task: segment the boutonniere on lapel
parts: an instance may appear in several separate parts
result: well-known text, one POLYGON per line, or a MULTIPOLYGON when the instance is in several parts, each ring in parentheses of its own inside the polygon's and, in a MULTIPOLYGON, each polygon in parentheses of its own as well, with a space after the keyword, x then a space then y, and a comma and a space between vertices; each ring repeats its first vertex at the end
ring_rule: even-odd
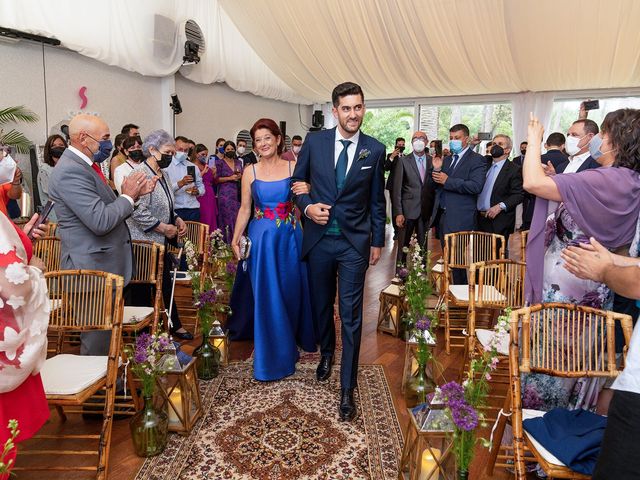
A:
POLYGON ((358 157, 358 161, 360 161, 366 159, 370 154, 371 153, 370 150, 366 149, 362 149, 359 153, 358 157))

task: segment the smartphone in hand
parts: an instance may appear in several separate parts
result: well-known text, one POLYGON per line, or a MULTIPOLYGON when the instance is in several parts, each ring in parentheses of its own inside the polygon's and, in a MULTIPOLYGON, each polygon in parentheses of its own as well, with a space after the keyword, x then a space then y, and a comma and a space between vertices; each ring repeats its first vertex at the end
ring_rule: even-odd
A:
POLYGON ((28 239, 33 239, 33 235, 32 232, 36 229, 43 223, 45 223, 50 215, 54 205, 54 202, 51 200, 49 200, 42 209, 36 222, 31 229, 28 234, 28 239))
POLYGON ((197 168, 193 165, 189 165, 188 167, 187 165, 187 175, 191 176, 192 177, 194 182, 195 182, 196 176, 195 168, 197 168))

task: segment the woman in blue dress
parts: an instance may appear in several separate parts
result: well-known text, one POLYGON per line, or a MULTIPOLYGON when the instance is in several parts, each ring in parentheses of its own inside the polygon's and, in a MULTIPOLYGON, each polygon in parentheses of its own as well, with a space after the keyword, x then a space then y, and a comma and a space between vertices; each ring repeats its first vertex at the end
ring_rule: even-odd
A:
POLYGON ((242 199, 231 243, 236 256, 240 258, 240 238, 251 216, 251 203, 254 202, 254 216, 249 225, 248 233, 252 244, 247 266, 254 297, 254 378, 263 381, 278 380, 294 373, 296 363, 299 357, 298 346, 309 353, 316 350, 310 304, 308 281, 306 267, 300 260, 302 233, 294 212, 290 177, 296 163, 280 159, 283 148, 283 136, 277 124, 272 119, 260 119, 255 123, 250 132, 254 144, 260 156, 260 162, 245 170, 242 180, 242 199))

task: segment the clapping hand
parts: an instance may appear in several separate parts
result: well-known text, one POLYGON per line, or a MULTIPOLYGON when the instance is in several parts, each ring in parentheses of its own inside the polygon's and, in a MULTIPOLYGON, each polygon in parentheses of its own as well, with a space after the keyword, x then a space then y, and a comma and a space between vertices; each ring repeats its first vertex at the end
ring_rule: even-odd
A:
POLYGON ((580 246, 570 246, 562 251, 561 256, 564 261, 564 268, 579 278, 593 280, 598 282, 602 282, 605 271, 608 267, 614 264, 613 255, 603 246, 592 237, 589 244, 580 244, 580 246))
POLYGON ((159 177, 147 178, 143 172, 138 171, 132 173, 123 180, 122 187, 122 194, 130 197, 135 201, 137 201, 139 197, 149 194, 154 190, 159 177))
POLYGON ((441 170, 443 165, 443 160, 441 156, 434 156, 432 159, 432 165, 435 171, 436 170, 441 170))
POLYGON ((532 112, 530 112, 530 120, 528 126, 528 144, 540 144, 542 141, 544 132, 544 128, 537 117, 534 116, 532 112))
POLYGON ((446 182, 448 178, 447 174, 440 171, 435 171, 432 173, 432 177, 434 181, 434 182, 444 185, 446 182))
POLYGON ((543 165, 543 169, 546 175, 549 176, 553 176, 557 173, 556 172, 555 168, 551 162, 552 161, 548 161, 547 164, 548 165, 543 165))
POLYGON ((296 182, 293 182, 291 189, 291 190, 294 195, 298 195, 309 194, 311 189, 311 187, 309 183, 308 183, 300 181, 296 182))

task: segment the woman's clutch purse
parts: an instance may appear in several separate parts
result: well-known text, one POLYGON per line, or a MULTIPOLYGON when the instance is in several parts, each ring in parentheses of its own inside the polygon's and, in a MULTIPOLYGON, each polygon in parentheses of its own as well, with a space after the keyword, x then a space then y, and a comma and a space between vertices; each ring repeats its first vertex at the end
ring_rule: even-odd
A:
POLYGON ((249 258, 252 243, 251 242, 250 238, 244 235, 240 237, 239 244, 240 254, 241 260, 245 260, 249 258))

